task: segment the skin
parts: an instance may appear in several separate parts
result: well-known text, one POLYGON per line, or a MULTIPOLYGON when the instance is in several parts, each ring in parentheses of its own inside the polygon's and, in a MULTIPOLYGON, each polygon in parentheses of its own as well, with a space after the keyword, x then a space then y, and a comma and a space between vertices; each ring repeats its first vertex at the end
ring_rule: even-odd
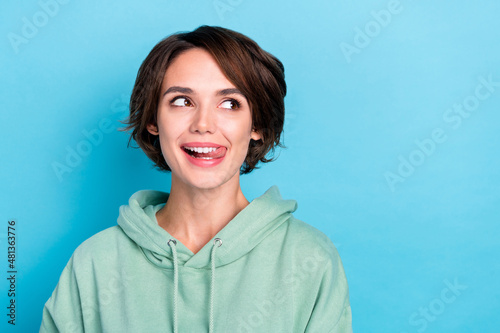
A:
POLYGON ((146 127, 152 135, 159 135, 162 153, 172 171, 172 182, 169 199, 156 215, 159 225, 195 254, 222 229, 249 203, 241 191, 239 172, 246 156, 250 139, 259 140, 262 136, 252 128, 251 109, 245 97, 237 91, 221 91, 228 89, 237 89, 224 75, 213 57, 203 49, 195 48, 182 53, 173 61, 166 71, 162 85, 162 94, 159 101, 157 125, 150 124, 146 127), (216 166, 205 168, 190 163, 180 147, 186 142, 209 142, 221 145, 227 148, 224 160, 216 166), (173 87, 190 88, 190 92, 166 91, 173 87), (240 105, 236 107, 235 99, 240 105))

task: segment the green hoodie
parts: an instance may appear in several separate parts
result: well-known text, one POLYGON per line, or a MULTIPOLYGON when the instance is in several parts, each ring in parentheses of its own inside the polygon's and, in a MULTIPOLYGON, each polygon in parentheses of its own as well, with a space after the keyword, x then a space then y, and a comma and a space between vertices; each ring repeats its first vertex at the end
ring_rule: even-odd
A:
POLYGON ((83 242, 74 252, 63 271, 56 287, 44 308, 40 332, 132 332, 136 333, 173 332, 187 333, 212 332, 222 333, 255 332, 316 332, 321 333, 352 332, 348 287, 341 260, 331 240, 319 230, 293 217, 292 213, 298 208, 295 200, 282 200, 277 186, 273 186, 241 211, 200 250, 195 254, 180 242, 159 226, 155 214, 167 201, 168 193, 144 189, 133 194, 128 204, 120 207, 118 225, 105 229, 83 242))

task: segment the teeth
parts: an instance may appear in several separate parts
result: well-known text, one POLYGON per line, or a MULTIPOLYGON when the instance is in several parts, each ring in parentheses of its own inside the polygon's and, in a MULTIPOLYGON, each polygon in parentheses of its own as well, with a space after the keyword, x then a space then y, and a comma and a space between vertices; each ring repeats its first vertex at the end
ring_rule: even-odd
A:
POLYGON ((196 152, 197 153, 207 153, 212 152, 218 149, 215 147, 184 147, 185 149, 196 152))

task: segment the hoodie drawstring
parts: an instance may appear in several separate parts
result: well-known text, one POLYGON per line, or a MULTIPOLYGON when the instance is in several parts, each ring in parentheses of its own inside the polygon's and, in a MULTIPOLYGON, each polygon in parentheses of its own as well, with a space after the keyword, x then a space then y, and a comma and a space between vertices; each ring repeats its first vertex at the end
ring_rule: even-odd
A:
POLYGON ((221 246, 223 241, 219 238, 215 238, 211 253, 211 287, 210 308, 210 320, 209 333, 213 333, 214 320, 213 317, 214 299, 215 271, 215 263, 214 259, 215 253, 216 248, 221 246), (216 246, 217 244, 218 242, 218 246, 216 246))
POLYGON ((173 314, 174 318, 173 323, 174 321, 174 333, 178 333, 177 324, 177 308, 178 286, 178 265, 176 245, 176 240, 172 239, 168 240, 168 244, 171 248, 173 253, 174 269, 174 312, 173 314), (174 245, 175 246, 170 245, 171 241, 174 245))
MULTIPOLYGON (((215 295, 214 291, 215 281, 215 250, 222 245, 222 240, 219 238, 215 238, 211 253, 211 275, 210 298, 209 333, 214 333, 214 309, 215 295)), ((177 243, 175 239, 169 239, 168 244, 172 250, 173 255, 174 267, 174 321, 174 333, 178 333, 177 322, 177 309, 178 287, 178 261, 177 256, 176 243, 177 243), (173 243, 173 245, 170 244, 173 243)))

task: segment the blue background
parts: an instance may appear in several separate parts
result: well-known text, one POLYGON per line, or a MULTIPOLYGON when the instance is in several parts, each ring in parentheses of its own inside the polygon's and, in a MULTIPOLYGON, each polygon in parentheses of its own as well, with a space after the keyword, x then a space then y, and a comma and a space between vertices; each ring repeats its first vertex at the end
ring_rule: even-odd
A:
POLYGON ((171 33, 193 29, 202 24, 219 25, 245 33, 284 62, 287 82, 285 145, 277 160, 242 178, 242 189, 250 201, 274 184, 278 185, 283 197, 297 199, 299 206, 295 216, 324 231, 339 248, 349 282, 355 332, 497 332, 500 327, 499 243, 500 219, 500 124, 500 2, 492 0, 472 1, 403 0, 399 1, 259 1, 239 0, 203 1, 67 1, 62 5, 43 8, 39 1, 3 1, 0 7, 1 129, 3 137, 0 187, 1 287, 0 331, 35 332, 39 328, 43 306, 51 294, 67 261, 76 247, 94 233, 116 224, 118 209, 138 189, 170 190, 170 175, 155 171, 141 150, 127 148, 128 135, 116 130, 127 113, 127 103, 140 63, 159 40, 171 33), (6 232, 8 219, 16 219, 17 247, 17 324, 14 329, 6 324, 7 288, 6 232), (67 163, 68 156, 78 149, 83 152, 62 175, 54 172, 54 165, 67 163), (465 103, 469 111, 461 115, 452 108, 465 103), (102 124, 113 127, 112 132, 102 132, 102 124), (487 87, 482 80, 498 82, 487 87), (84 133, 94 133, 93 142, 84 133), (36 22, 35 30, 27 27, 36 22))

